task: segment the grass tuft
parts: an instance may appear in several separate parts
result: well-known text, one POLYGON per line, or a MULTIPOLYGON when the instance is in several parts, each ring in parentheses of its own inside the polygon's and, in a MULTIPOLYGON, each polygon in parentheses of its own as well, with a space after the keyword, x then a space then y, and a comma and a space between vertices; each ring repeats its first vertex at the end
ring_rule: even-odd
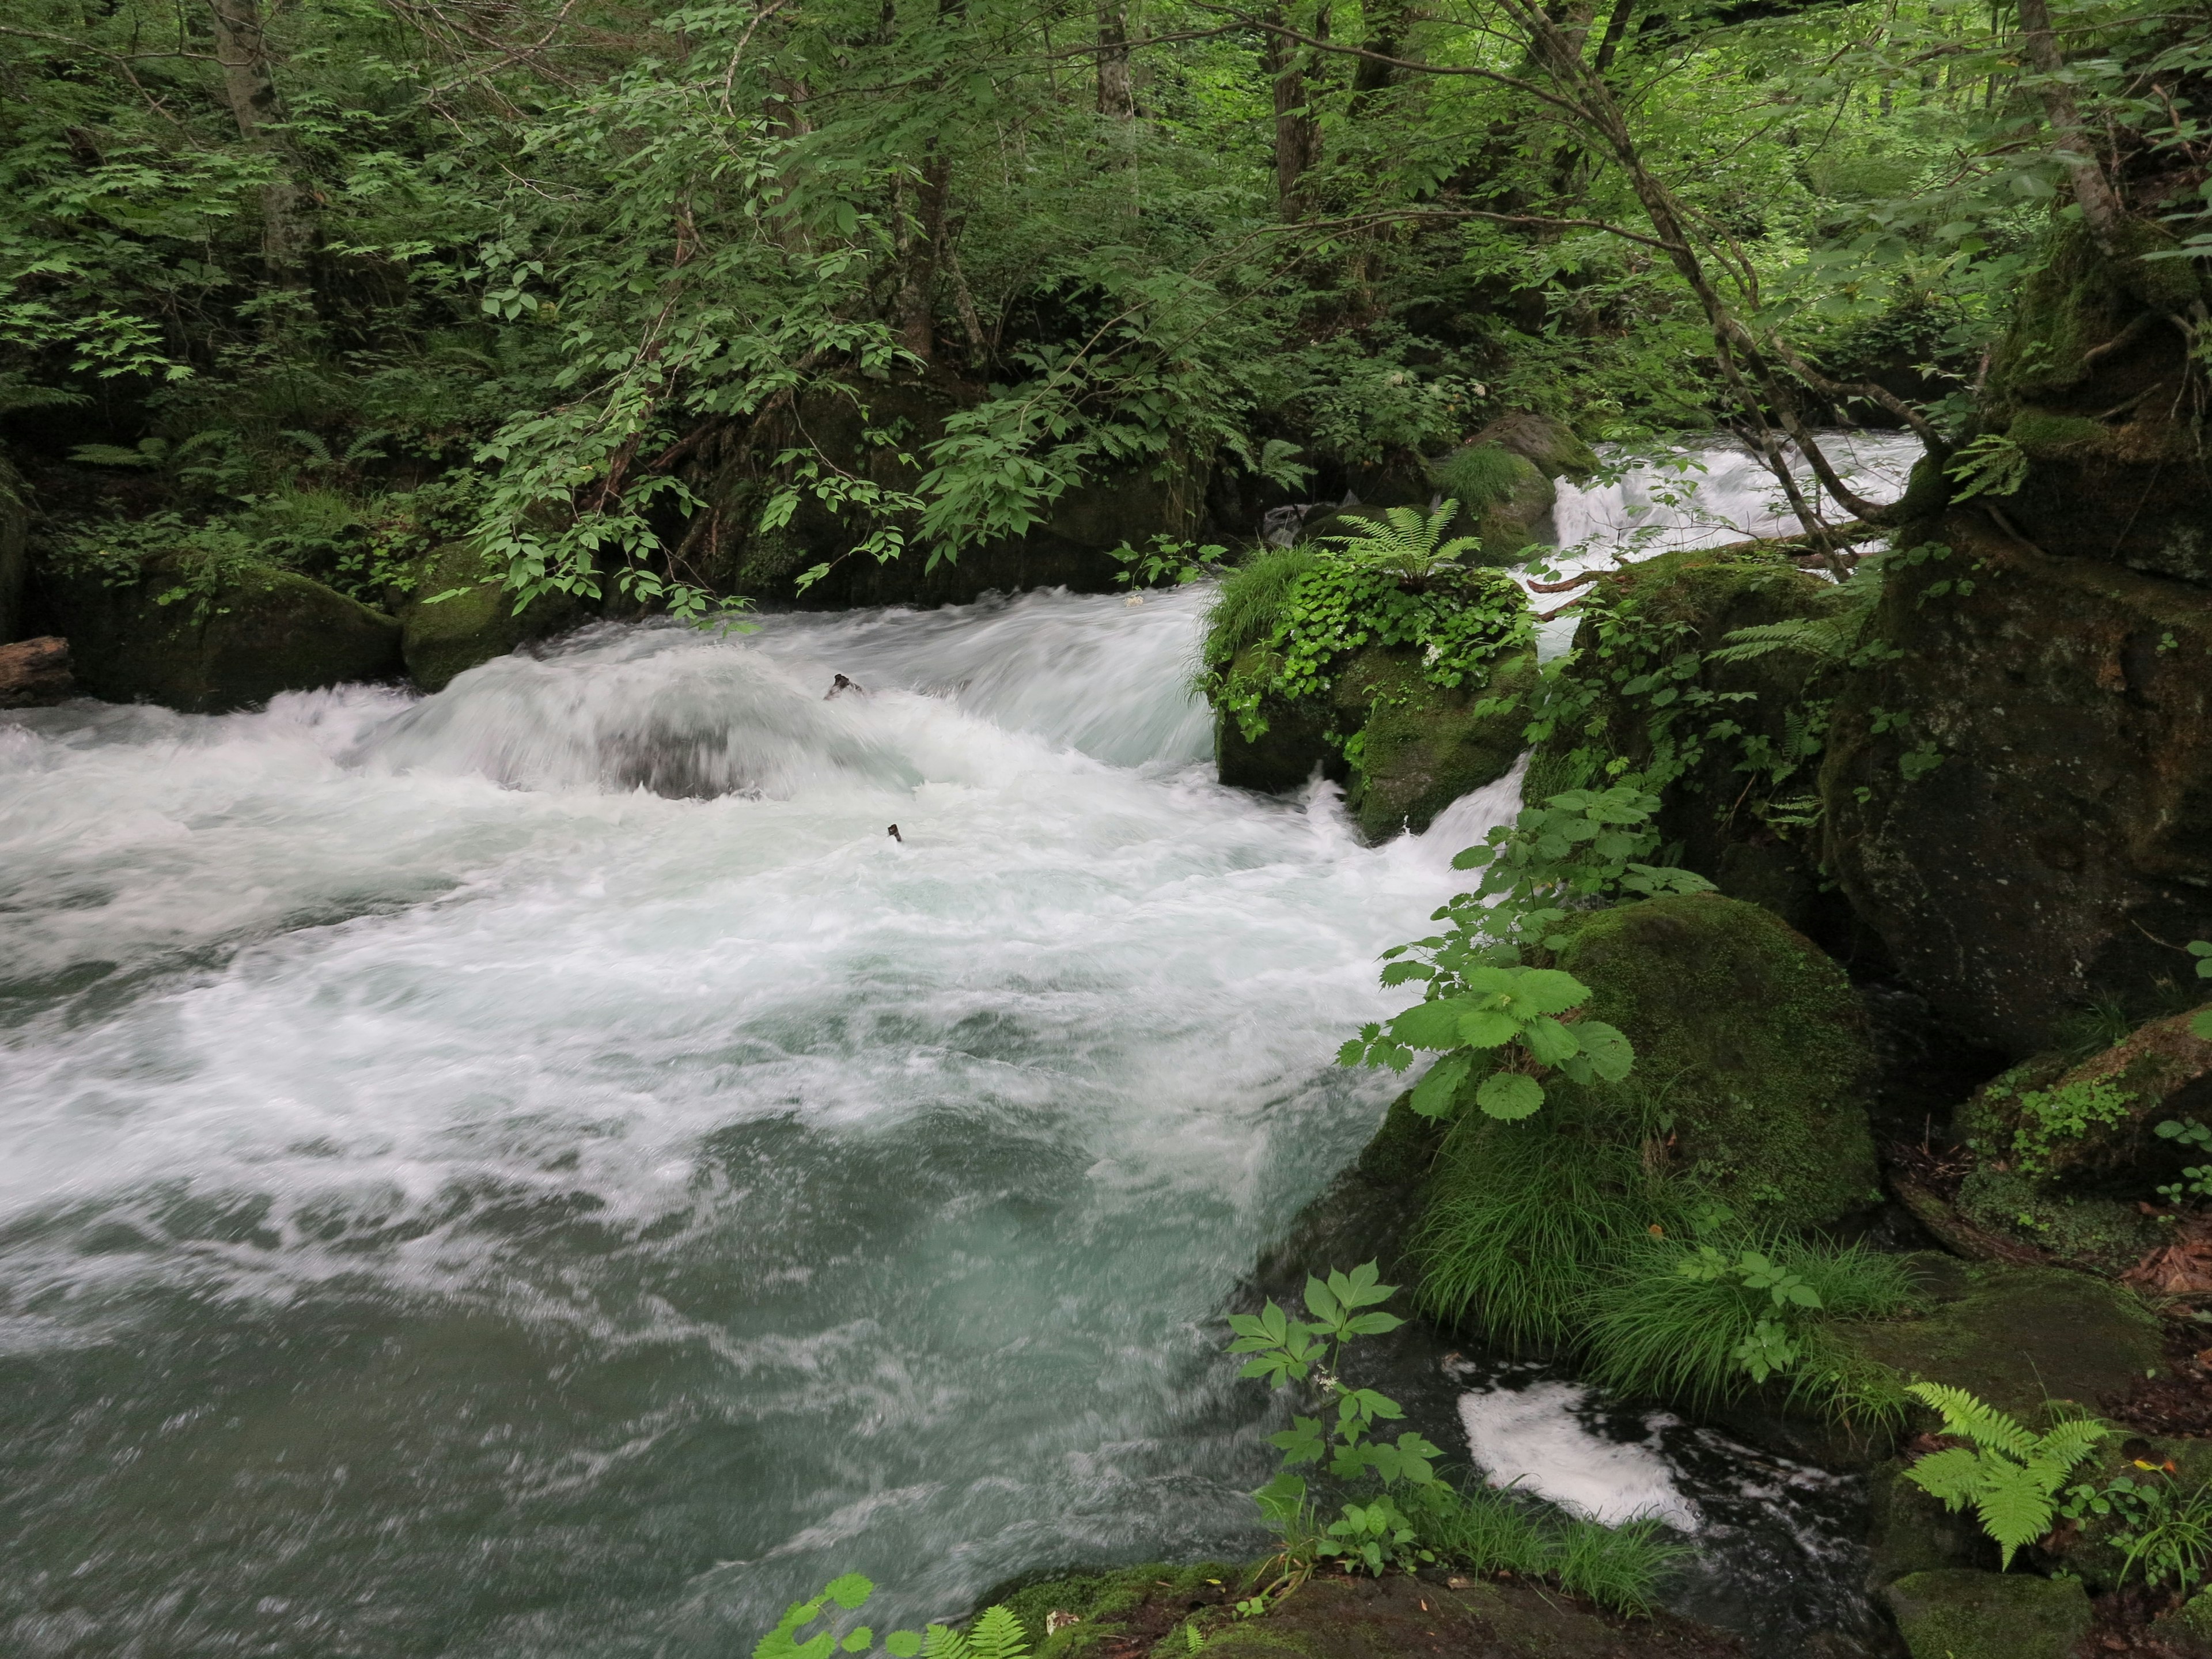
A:
POLYGON ((1479 1486, 1462 1492, 1448 1491, 1415 1518, 1424 1546, 1474 1572, 1507 1572, 1529 1578, 1552 1577, 1565 1589, 1614 1612, 1648 1613, 1660 1584, 1691 1553, 1657 1521, 1637 1521, 1615 1528, 1537 1507, 1509 1493, 1479 1486))
POLYGON ((1248 563, 1224 575, 1206 616, 1204 659, 1208 665, 1225 666, 1243 649, 1264 641, 1273 631, 1294 583, 1316 564, 1321 556, 1311 546, 1295 546, 1286 549, 1264 548, 1248 563))

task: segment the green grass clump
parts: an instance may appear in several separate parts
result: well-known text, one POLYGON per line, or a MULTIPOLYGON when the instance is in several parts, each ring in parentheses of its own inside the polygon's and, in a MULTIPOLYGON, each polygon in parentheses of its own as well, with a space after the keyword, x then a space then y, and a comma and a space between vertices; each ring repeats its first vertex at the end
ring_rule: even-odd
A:
POLYGON ((1479 515, 1492 503, 1510 496, 1531 467, 1521 457, 1495 443, 1484 443, 1462 448, 1437 465, 1432 471, 1435 482, 1442 492, 1459 501, 1469 513, 1479 515))
POLYGON ((1793 1397, 1838 1416, 1887 1415, 1904 1402, 1887 1406, 1876 1378, 1861 1376, 1826 1347, 1820 1329, 1826 1318, 1882 1318, 1899 1313, 1914 1301, 1914 1280, 1903 1259, 1818 1238, 1730 1232, 1715 1241, 1730 1255, 1747 1249, 1759 1251, 1817 1294, 1819 1308, 1776 1304, 1769 1295, 1729 1277, 1698 1279, 1681 1271, 1694 1247, 1671 1237, 1646 1236, 1617 1255, 1614 1269, 1588 1298, 1587 1339, 1594 1378, 1617 1391, 1670 1399, 1698 1409, 1723 1402, 1749 1390, 1753 1381, 1737 1355, 1761 1321, 1785 1324, 1802 1354, 1784 1375, 1793 1397))
POLYGON ((1474 1316, 1490 1334, 1521 1346, 1558 1346, 1577 1334, 1582 1310, 1620 1255, 1655 1224, 1672 1231, 1682 1215, 1684 1194, 1671 1184, 1647 1175, 1636 1146, 1585 1137, 1548 1113, 1518 1123, 1464 1119, 1444 1146, 1431 1202, 1414 1243, 1424 1269, 1419 1294, 1425 1310, 1452 1323, 1474 1316))
POLYGON ((1316 564, 1320 556, 1311 546, 1295 546, 1286 549, 1264 548, 1248 563, 1224 576, 1206 616, 1204 659, 1211 666, 1225 667, 1245 648, 1263 642, 1273 630, 1294 584, 1316 564))
POLYGON ((1650 1612, 1659 1584, 1690 1553, 1655 1521, 1635 1521, 1616 1528, 1535 1507, 1507 1493, 1478 1486, 1462 1492, 1447 1488, 1414 1519, 1423 1545, 1444 1558, 1478 1572, 1504 1571, 1530 1578, 1552 1577, 1565 1589, 1614 1612, 1644 1613, 1650 1612))

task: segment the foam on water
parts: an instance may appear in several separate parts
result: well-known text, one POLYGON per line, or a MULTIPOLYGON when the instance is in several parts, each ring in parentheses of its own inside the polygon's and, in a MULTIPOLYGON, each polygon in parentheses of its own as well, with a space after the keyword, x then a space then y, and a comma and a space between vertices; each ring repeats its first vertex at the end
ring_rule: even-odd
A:
POLYGON ((1547 1499, 1570 1512, 1611 1526, 1636 1519, 1655 1519, 1686 1534, 1698 1531, 1702 1518, 1679 1491, 1668 1462, 1647 1444, 1611 1439, 1594 1432, 1575 1415, 1589 1397, 1586 1388, 1565 1381, 1543 1381, 1516 1389, 1500 1387, 1463 1393, 1457 1406, 1472 1456, 1492 1486, 1516 1489, 1547 1499))
POLYGON ((1277 802, 1219 788, 1188 684, 1201 593, 1147 600, 1043 594, 951 611, 773 618, 749 636, 612 627, 473 670, 434 698, 347 688, 219 719, 84 704, 0 719, 0 1479, 11 1495, 0 1648, 27 1655, 335 1650, 367 1654, 726 1654, 838 1571, 881 1581, 887 1618, 940 1616, 1009 1573, 1051 1562, 1246 1547, 1269 1424, 1218 1365, 1219 1303, 1270 1231, 1350 1157, 1396 1083, 1329 1063, 1347 1030, 1389 1007, 1373 963, 1455 886, 1448 858, 1517 804, 1516 780, 1464 801, 1431 836, 1362 847, 1327 786, 1277 802), (824 700, 837 672, 867 689, 824 700))

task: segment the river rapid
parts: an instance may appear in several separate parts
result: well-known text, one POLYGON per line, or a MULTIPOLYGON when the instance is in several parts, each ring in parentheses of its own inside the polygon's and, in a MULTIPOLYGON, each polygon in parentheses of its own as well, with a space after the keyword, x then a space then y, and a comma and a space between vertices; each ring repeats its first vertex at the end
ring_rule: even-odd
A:
MULTIPOLYGON (((785 1603, 853 1569, 879 1581, 878 1623, 953 1615, 1010 1574, 1085 1562, 1254 1551, 1250 1491, 1269 1470, 1269 1404, 1221 1360, 1223 1303, 1264 1246, 1370 1134, 1395 1081, 1333 1066, 1342 1037, 1403 1000, 1376 988, 1374 962, 1457 886, 1449 859, 1518 805, 1514 779, 1462 800, 1428 835, 1362 846, 1328 786, 1269 800, 1212 781, 1208 717, 1188 688, 1206 592, 1030 595, 941 611, 775 616, 744 635, 606 625, 471 672, 433 698, 362 686, 277 697, 266 710, 212 718, 83 703, 0 717, 0 1652, 16 1656, 709 1656, 746 1651, 785 1603)), ((1566 495, 1560 529, 1609 558, 1644 529, 1708 542, 1759 527, 1757 482, 1728 486, 1718 451, 1699 507, 1651 502, 1663 471, 1566 495)), ((1468 1444, 1515 1431, 1474 1412, 1468 1444)))

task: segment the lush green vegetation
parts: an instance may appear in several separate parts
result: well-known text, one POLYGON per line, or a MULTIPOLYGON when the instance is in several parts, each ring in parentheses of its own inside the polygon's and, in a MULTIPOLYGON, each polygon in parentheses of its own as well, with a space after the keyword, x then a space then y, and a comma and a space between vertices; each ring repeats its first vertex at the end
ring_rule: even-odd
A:
MULTIPOLYGON (((527 593, 555 587, 696 611, 755 574, 919 549, 933 560, 1040 524, 1073 489, 1133 472, 1218 480, 1247 502, 1309 481, 1334 493, 1413 453, 1445 454, 1500 410, 1534 410, 1605 438, 1729 422, 1770 458, 1818 420, 1869 410, 1944 444, 2054 209, 2106 234, 2122 215, 2151 216, 2158 252, 2204 243, 2203 198, 2150 183, 2191 167, 2204 143, 2188 94, 2208 33, 2191 6, 2106 0, 2063 15, 1915 3, 1749 8, 1694 0, 1566 11, 1494 0, 1418 13, 1376 1, 1241 9, 1193 0, 1075 13, 974 0, 676 4, 211 0, 27 0, 1 30, 0 390, 52 512, 88 557, 277 562, 379 595, 403 585, 415 551, 465 533, 527 593)), ((1469 504, 1506 483, 1498 450, 1459 454, 1451 486, 1469 504)), ((1883 516, 1835 478, 1804 515, 1883 516)), ((1970 447, 1964 487, 2002 489, 2007 453, 1970 447)))

